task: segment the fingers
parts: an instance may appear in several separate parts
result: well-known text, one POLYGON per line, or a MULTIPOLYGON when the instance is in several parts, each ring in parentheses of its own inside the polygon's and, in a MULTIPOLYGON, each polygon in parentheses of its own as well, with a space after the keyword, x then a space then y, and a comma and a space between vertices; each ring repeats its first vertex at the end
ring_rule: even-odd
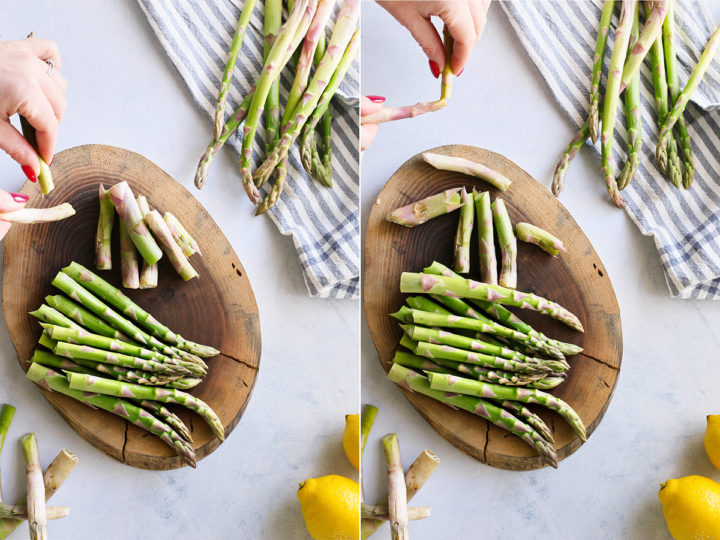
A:
POLYGON ((62 61, 58 46, 54 41, 45 39, 32 37, 22 41, 36 57, 44 61, 51 58, 54 62, 55 68, 59 70, 62 66, 62 61))
POLYGON ((25 117, 30 124, 36 129, 36 140, 39 153, 47 163, 51 163, 54 153, 57 140, 58 120, 48 98, 39 86, 29 88, 29 94, 26 101, 20 104, 18 108, 18 113, 25 117))
POLYGON ((471 0, 469 3, 469 7, 472 14, 473 20, 475 27, 476 35, 478 40, 482 36, 487 20, 487 12, 490 6, 490 0, 481 0, 475 1, 471 0))
POLYGON ((361 122, 363 116, 376 112, 382 108, 386 98, 379 96, 361 96, 360 108, 361 116, 361 122))
POLYGON ((38 159, 34 149, 32 147, 17 129, 12 125, 8 119, 0 120, 0 148, 4 151, 14 160, 23 167, 30 167, 36 176, 39 172, 40 168, 38 159))
POLYGON ((377 134, 379 130, 379 124, 362 124, 361 127, 361 152, 363 152, 370 146, 377 134))
MULTIPOLYGON (((44 94, 53 110, 55 117, 59 123, 62 119, 67 107, 67 102, 65 96, 65 89, 67 85, 65 80, 59 72, 55 71, 52 75, 52 77, 48 77, 45 73, 39 78, 40 85, 44 94)), ((38 64, 46 65, 38 60, 38 64)))
MULTIPOLYGON (((3 190, 0 190, 0 212, 5 212, 17 210, 23 208, 28 199, 28 196, 20 193, 9 193, 3 190)), ((11 225, 11 223, 4 221, 0 221, 0 241, 6 235, 11 225)))
POLYGON ((444 9, 439 15, 445 24, 454 41, 453 46, 453 52, 451 62, 451 68, 456 75, 463 70, 469 59, 478 37, 474 20, 469 4, 464 2, 462 3, 450 4, 448 9, 444 9))

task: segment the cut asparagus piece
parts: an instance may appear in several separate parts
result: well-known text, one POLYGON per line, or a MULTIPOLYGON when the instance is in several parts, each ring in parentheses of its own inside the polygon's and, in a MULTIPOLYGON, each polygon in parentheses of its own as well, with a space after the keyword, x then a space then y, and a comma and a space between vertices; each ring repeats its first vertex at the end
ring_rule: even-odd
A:
POLYGON ((363 409, 361 415, 361 456, 363 455, 369 434, 371 430, 378 412, 378 408, 370 404, 366 404, 363 409))
POLYGON ((45 490, 36 437, 34 433, 30 433, 21 438, 21 442, 25 464, 27 487, 27 510, 30 535, 31 540, 44 540, 47 536, 47 517, 45 501, 45 490))
MULTIPOLYGON (((386 521, 389 520, 389 510, 387 506, 374 506, 363 503, 361 506, 361 517, 365 519, 377 519, 386 521)), ((418 520, 428 518, 431 510, 429 507, 407 507, 408 520, 418 520)))
POLYGON ((164 216, 164 220, 175 241, 187 257, 189 257, 196 253, 202 255, 200 248, 196 241, 178 219, 171 212, 165 212, 164 216))
POLYGON ((543 229, 534 225, 525 222, 521 222, 516 225, 516 231, 518 240, 536 245, 546 252, 553 256, 557 256, 561 251, 565 252, 566 250, 561 240, 543 229))
POLYGON ((558 304, 531 293, 515 291, 499 286, 491 285, 466 279, 415 273, 402 272, 400 288, 402 293, 421 293, 441 295, 453 295, 463 298, 468 298, 509 305, 541 312, 550 316, 581 332, 583 331, 582 324, 576 316, 558 304))
POLYGON ((446 214, 455 210, 462 206, 462 201, 460 193, 461 188, 452 188, 394 210, 386 217, 388 221, 408 227, 412 227, 424 223, 433 218, 446 214))
POLYGON ((177 404, 186 407, 200 415, 210 427, 215 435, 222 441, 224 440, 224 428, 220 420, 210 406, 196 397, 181 391, 172 389, 149 387, 102 378, 88 375, 69 373, 68 378, 71 389, 86 392, 95 392, 110 396, 135 399, 147 399, 160 402, 177 404))
POLYGON ((144 216, 145 221, 161 246, 176 271, 185 282, 198 276, 198 274, 187 259, 182 250, 175 241, 167 225, 160 214, 157 210, 153 210, 144 216))
POLYGON ((440 99, 436 101, 426 102, 419 102, 413 105, 394 107, 385 107, 373 113, 361 117, 361 124, 376 124, 416 117, 431 112, 436 112, 445 108, 448 103, 446 99, 440 99))
POLYGON ((162 251, 148 229, 143 219, 142 213, 135 197, 127 182, 124 181, 112 186, 108 191, 110 197, 122 223, 124 223, 132 241, 145 261, 149 264, 154 264, 158 262, 162 256, 162 251))
POLYGON ((404 540, 409 538, 408 525, 407 498, 407 488, 405 482, 399 446, 396 434, 393 433, 382 438, 386 461, 388 480, 388 512, 392 540, 404 540))
POLYGON ((99 184, 99 214, 95 246, 96 260, 96 268, 99 270, 107 270, 112 268, 111 239, 115 213, 113 204, 102 184, 99 184))
POLYGON ((499 286, 515 289, 517 286, 517 240, 515 236, 510 218, 503 200, 498 198, 491 206, 494 225, 496 232, 501 255, 501 265, 498 280, 499 286))
POLYGON ((457 229, 454 248, 454 268, 457 273, 468 273, 470 270, 470 242, 473 229, 474 219, 474 194, 468 194, 465 188, 462 188, 461 194, 461 198, 463 205, 460 210, 460 216, 457 229))
POLYGON ((549 394, 539 390, 514 388, 482 382, 446 374, 429 373, 428 377, 432 389, 447 392, 455 392, 465 395, 469 395, 487 399, 518 401, 525 403, 534 403, 542 405, 556 412, 565 418, 582 442, 586 440, 586 431, 583 422, 574 410, 565 402, 549 394))
POLYGON ((124 288, 133 289, 139 288, 139 272, 138 255, 135 246, 132 241, 125 225, 122 221, 119 223, 120 241, 120 259, 122 283, 124 288))
MULTIPOLYGON (((158 263, 150 264, 147 261, 143 260, 139 276, 139 288, 144 289, 153 288, 157 287, 159 274, 159 267, 158 263)), ((147 200, 144 195, 141 195, 136 199, 144 220, 146 214, 150 212, 150 208, 147 200)))
POLYGON ((43 196, 49 194, 54 188, 53 177, 49 166, 42 156, 39 154, 36 136, 36 130, 23 115, 19 115, 22 133, 25 138, 35 151, 40 165, 40 170, 37 179, 43 196))
POLYGON ((70 203, 64 203, 57 206, 48 208, 24 208, 17 210, 5 212, 0 212, 0 220, 20 224, 30 224, 50 222, 62 220, 75 215, 75 210, 70 203))
POLYGON ((506 191, 512 182, 506 177, 500 173, 478 162, 463 158, 428 152, 424 152, 422 156, 425 161, 436 169, 457 172, 483 179, 499 190, 506 191))
MULTIPOLYGON (((0 519, 14 519, 23 521, 28 520, 28 508, 24 505, 19 505, 0 504, 0 519)), ((54 506, 56 507, 46 507, 46 520, 55 520, 64 518, 69 515, 69 508, 65 506, 61 507, 54 506)), ((375 510, 381 517, 382 513, 382 508, 375 510)), ((423 518, 415 518, 419 520, 423 518)))
MULTIPOLYGON (((4 404, 0 410, 0 456, 1 456, 7 434, 16 410, 16 408, 9 404, 4 404)), ((0 502, 3 502, 3 494, 2 490, 1 473, 0 475, 0 502)))
POLYGON ((482 281, 491 284, 497 284, 498 280, 497 274, 498 270, 495 250, 494 231, 491 205, 489 192, 483 192, 474 194, 475 202, 476 218, 478 233, 478 248, 479 274, 482 281))
MULTIPOLYGON (((594 61, 592 74, 589 113, 589 135, 594 144, 597 140, 600 129, 599 102, 600 100, 600 84, 602 76, 602 70, 606 47, 615 1, 613 0, 605 0, 601 14, 593 61, 594 61)), ((586 140, 588 135, 586 134, 582 141, 586 140)), ((553 190, 556 195, 559 193, 560 185, 557 193, 553 190)), ((568 164, 572 158, 571 156, 568 160, 568 164)))
POLYGON ((452 85, 454 74, 451 63, 454 46, 454 40, 447 25, 443 25, 443 43, 445 51, 445 65, 443 71, 442 70, 440 101, 447 100, 451 97, 452 91, 452 85))
POLYGON ((126 400, 91 392, 84 392, 71 389, 66 377, 49 368, 33 363, 26 373, 26 377, 47 390, 59 392, 85 404, 94 407, 110 412, 157 436, 177 452, 181 459, 195 468, 195 454, 193 448, 178 434, 169 426, 138 406, 126 400))

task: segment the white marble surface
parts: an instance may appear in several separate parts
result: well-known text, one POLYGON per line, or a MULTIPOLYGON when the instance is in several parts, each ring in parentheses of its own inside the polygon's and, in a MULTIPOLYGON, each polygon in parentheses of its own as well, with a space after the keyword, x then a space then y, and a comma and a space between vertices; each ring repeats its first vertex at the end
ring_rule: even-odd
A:
MULTIPOLYGON (((436 451, 442 461, 435 475, 414 500, 416 506, 432 506, 432 518, 409 525, 413 539, 476 538, 622 538, 643 539, 668 538, 657 494, 660 482, 673 477, 699 473, 720 481, 720 472, 713 469, 702 448, 706 414, 720 412, 718 345, 720 304, 670 299, 652 239, 642 237, 627 216, 608 205, 598 159, 584 149, 572 165, 562 200, 593 243, 611 277, 623 315, 624 357, 616 393, 604 419, 587 443, 555 469, 515 473, 492 468, 471 459, 435 433, 385 377, 367 330, 363 324, 362 365, 362 400, 381 407, 366 453, 365 495, 371 502, 386 492, 380 436, 397 431, 406 468, 424 447, 436 451)), ((469 65, 455 84, 450 106, 441 112, 384 126, 363 159, 363 210, 365 217, 385 181, 407 158, 427 148, 450 143, 474 144, 504 154, 548 186, 557 160, 573 133, 517 39, 499 5, 491 7, 487 29, 469 65)), ((426 59, 408 35, 376 4, 363 3, 363 93, 387 96, 387 103, 399 105, 435 97, 439 85, 430 75, 426 59)))
MULTIPOLYGON (((191 186, 195 167, 211 133, 209 120, 195 107, 181 80, 159 45, 135 1, 33 1, 0 0, 0 39, 20 39, 33 29, 36 35, 56 39, 63 53, 63 71, 69 82, 67 115, 61 127, 59 149, 94 142, 126 147, 148 157, 188 188, 205 206, 231 242, 252 281, 261 314, 263 353, 259 376, 248 409, 228 440, 196 468, 159 473, 134 469, 114 461, 79 437, 51 408, 34 386, 24 379, 3 320, 0 324, 0 402, 11 402, 18 408, 3 456, 3 476, 6 498, 14 498, 23 491, 22 460, 16 440, 29 429, 37 432, 44 466, 65 446, 77 452, 81 463, 53 502, 71 506, 71 518, 49 524, 51 537, 64 540, 145 538, 202 539, 238 538, 307 539, 296 496, 297 481, 330 473, 354 475, 340 444, 345 414, 356 409, 359 397, 356 347, 359 323, 358 302, 309 299, 291 239, 280 236, 268 218, 252 218, 232 155, 226 152, 215 161, 209 185, 200 193, 191 186)), ((19 167, 3 154, 0 158, 0 187, 11 192, 20 187, 24 179, 19 167)), ((10 538, 25 538, 28 530, 23 527, 10 538)))

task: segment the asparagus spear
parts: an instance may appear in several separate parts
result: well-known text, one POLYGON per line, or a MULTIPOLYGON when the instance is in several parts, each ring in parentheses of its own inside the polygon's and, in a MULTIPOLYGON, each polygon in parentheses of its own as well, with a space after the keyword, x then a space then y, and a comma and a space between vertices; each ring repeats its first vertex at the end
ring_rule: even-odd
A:
MULTIPOLYGON (((389 520, 389 510, 387 506, 374 506, 363 503, 361 506, 361 517, 364 519, 377 519, 385 521, 389 520)), ((428 518, 430 515, 430 507, 407 507, 408 520, 418 520, 428 518)))
POLYGON ((553 256, 557 256, 560 251, 566 251, 562 241, 550 233, 534 225, 524 222, 519 222, 516 226, 517 239, 529 243, 536 245, 546 252, 553 256))
MULTIPOLYGON (((474 299, 473 304, 501 323, 515 330, 528 335, 538 340, 546 342, 549 346, 556 349, 565 355, 572 355, 579 354, 583 349, 579 346, 554 340, 535 330, 529 325, 524 322, 512 312, 500 304, 474 299)), ((435 261, 422 272, 435 275, 443 275, 449 277, 461 277, 449 268, 435 261)), ((488 341, 486 336, 483 340, 488 341)), ((424 311, 430 311, 428 308, 424 311)))
MULTIPOLYGON (((427 481, 439 464, 439 458, 432 452, 428 450, 424 450, 415 460, 408 469, 405 474, 406 494, 406 498, 408 503, 427 481)), ((361 538, 364 540, 374 533, 377 528, 383 524, 385 520, 377 519, 362 518, 361 525, 361 538)), ((377 505, 380 506, 387 506, 387 497, 377 505)))
MULTIPOLYGON (((602 69, 606 45, 615 2, 614 0, 606 0, 603 5, 595 48, 593 69, 592 74, 589 113, 589 135, 594 144, 597 140, 600 130, 599 113, 600 84, 602 76, 602 69)), ((588 135, 586 133, 582 142, 586 140, 588 135)), ((572 159, 571 156, 567 163, 572 159)))
POLYGON ((457 229, 454 248, 454 268, 457 273, 468 273, 470 270, 470 243, 474 221, 474 194, 469 195, 463 186, 461 193, 461 198, 463 205, 460 210, 460 216, 457 229))
POLYGON ((55 309, 43 303, 38 309, 28 313, 31 315, 44 322, 54 325, 81 330, 82 327, 55 309))
MULTIPOLYGON (((677 100, 680 91, 677 70, 676 54, 674 44, 674 4, 673 0, 667 0, 668 10, 663 25, 663 37, 664 55, 667 77, 667 84, 670 95, 670 102, 673 106, 677 100)), ((687 129, 687 125, 683 113, 678 119, 677 125, 679 137, 683 151, 684 162, 683 185, 687 190, 691 184, 694 177, 694 163, 692 146, 687 129)))
POLYGON ((143 220, 142 213, 134 196, 127 182, 124 181, 112 186, 108 191, 110 197, 122 223, 124 223, 132 241, 145 261, 149 264, 155 264, 162 256, 162 251, 151 234, 143 220))
POLYGON ((477 229, 478 227, 478 244, 479 274, 482 281, 491 284, 497 284, 497 261, 495 252, 494 231, 490 198, 490 192, 474 193, 475 202, 477 229))
MULTIPOLYGON (((0 504, 0 519, 7 519, 28 520, 28 508, 24 505, 18 505, 0 504)), ((69 507, 59 507, 46 507, 46 520, 55 520, 64 518, 69 515, 69 507)), ((382 506, 376 510, 376 514, 382 515, 382 506)), ((415 519, 422 519, 421 516, 415 519)))
POLYGON ((81 373, 95 373, 93 369, 87 368, 67 358, 61 357, 43 349, 37 348, 34 353, 31 362, 35 362, 41 365, 61 370, 75 371, 81 373))
POLYGON ((174 240, 183 251, 186 256, 189 257, 196 253, 202 255, 199 247, 197 243, 178 219, 171 212, 166 212, 164 215, 164 220, 170 231, 174 240))
MULTIPOLYGON (((9 404, 4 404, 0 410, 0 454, 1 456, 4 444, 8 431, 16 410, 16 408, 9 404)), ((1 473, 0 475, 0 502, 2 502, 3 496, 1 478, 1 473)))
POLYGON ((96 236, 95 250, 96 254, 96 268, 99 270, 107 270, 112 268, 111 242, 112 230, 114 222, 114 206, 103 185, 99 184, 99 215, 96 236))
POLYGON ((386 218, 390 222, 408 227, 412 227, 426 222, 431 219, 458 209, 462 206, 462 201, 460 193, 460 188, 453 188, 428 197, 397 209, 393 210, 386 218))
MULTIPOLYGON (((639 166, 642 143, 642 129, 640 109, 640 74, 637 70, 630 79, 624 97, 628 136, 628 155, 627 160, 619 176, 617 183, 620 190, 624 189, 630 182, 639 166)), ((639 25, 639 1, 635 6, 631 31, 630 46, 629 50, 633 50, 634 44, 638 41, 639 25)))
POLYGON ((432 371, 442 373, 458 373, 458 371, 440 366, 440 365, 426 358, 405 351, 397 350, 393 358, 393 362, 418 371, 432 371))
POLYGON ((368 437, 374 423, 376 417, 379 411, 378 408, 370 404, 366 404, 363 409, 361 415, 361 431, 361 457, 364 453, 364 451, 368 437))
POLYGON ((545 422, 536 414, 521 403, 508 400, 498 400, 497 403, 502 407, 532 427, 543 437, 552 444, 554 440, 553 434, 545 422))
POLYGON ((201 345, 185 339, 180 335, 173 332, 128 297, 121 291, 102 278, 76 262, 75 261, 61 271, 93 293, 97 295, 109 304, 116 308, 152 333, 153 337, 172 344, 185 351, 201 357, 213 357, 221 352, 209 346, 201 345))
POLYGON ((72 324, 55 321, 63 319, 47 319, 46 322, 79 330, 86 328, 98 334, 127 342, 131 339, 118 330, 109 325, 102 319, 79 304, 61 295, 50 295, 45 298, 48 305, 74 322, 72 324))
MULTIPOLYGON (((630 83, 632 79, 638 71, 653 42, 661 35, 662 27, 668 9, 667 0, 658 0, 653 3, 653 8, 644 25, 642 31, 639 36, 630 53, 627 54, 622 73, 622 78, 620 88, 621 93, 630 83)), ((628 12, 629 16, 633 12, 628 12)), ((636 6, 630 6, 636 9, 636 6)))
MULTIPOLYGON (((584 330, 578 318, 560 305, 530 293, 515 291, 499 286, 491 285, 461 278, 402 272, 400 287, 402 293, 422 293, 442 295, 448 295, 452 294, 461 297, 482 300, 534 310, 548 315, 581 332, 584 330)), ((486 331, 481 329, 477 331, 486 331)))
POLYGON ((120 259, 122 282, 123 287, 131 289, 135 289, 139 288, 139 271, 138 256, 134 245, 127 230, 125 223, 121 221, 119 225, 120 233, 120 259))
POLYGON ((540 404, 559 413, 570 425, 582 441, 586 441, 586 432, 584 424, 578 415, 567 403, 547 393, 533 389, 521 389, 486 383, 446 374, 429 373, 428 377, 432 390, 452 392, 489 399, 498 399, 540 404))
POLYGON ((557 469, 557 456, 553 447, 536 430, 507 411, 491 402, 477 397, 459 394, 455 390, 447 391, 440 391, 432 388, 428 377, 450 375, 431 374, 427 377, 396 364, 388 372, 387 378, 403 388, 426 395, 449 406, 467 411, 479 416, 519 437, 527 444, 536 450, 551 465, 557 469))
POLYGON ((45 490, 36 437, 34 433, 30 433, 21 438, 21 442, 25 464, 27 487, 27 510, 30 535, 31 540, 41 540, 47 538, 47 516, 45 502, 45 490))
POLYGON ((160 214, 157 210, 153 210, 144 217, 145 221, 161 246, 176 271, 185 282, 198 276, 198 274, 185 256, 182 250, 174 240, 172 235, 168 227, 160 214))
POLYGON ((452 91, 452 81, 454 74, 451 64, 452 54, 453 56, 454 40, 446 24, 443 29, 443 43, 445 51, 445 65, 443 71, 442 70, 440 101, 447 100, 451 97, 452 91))
MULTIPOLYGON (((151 264, 144 260, 143 261, 139 276, 139 288, 144 289, 153 288, 157 287, 159 274, 159 263, 151 264)), ((150 211, 149 203, 144 195, 140 195, 136 199, 144 220, 145 217, 150 211)))
POLYGON ((629 0, 621 3, 621 12, 619 22, 615 34, 615 38, 608 75, 602 117, 601 150, 602 168, 608 192, 613 202, 617 207, 622 208, 625 202, 618 189, 615 177, 614 160, 612 149, 618 99, 619 99, 623 66, 625 62, 636 0, 629 0))
POLYGON ((457 172, 483 179, 498 189, 504 191, 510 187, 511 181, 506 177, 500 173, 478 162, 467 159, 428 152, 424 152, 422 156, 425 161, 436 169, 457 172))
MULTIPOLYGON (((451 315, 454 313, 425 296, 411 296, 406 298, 406 302, 410 308, 437 314, 447 315, 451 315)), ((432 297, 437 299, 440 297, 432 297)))
POLYGON ((385 107, 375 112, 361 117, 361 124, 376 124, 416 117, 427 113, 434 112, 444 109, 447 105, 447 100, 443 99, 429 102, 419 102, 413 105, 394 107, 385 107))
POLYGON ((169 426, 138 406, 126 400, 91 392, 84 392, 71 389, 67 378, 57 372, 33 362, 26 373, 26 377, 47 390, 59 392, 85 404, 89 406, 98 408, 112 413, 157 436, 177 452, 180 458, 189 465, 195 468, 195 456, 193 448, 169 426))
POLYGON ((147 400, 138 400, 134 403, 145 409, 170 426, 189 443, 193 442, 191 434, 187 427, 182 420, 163 405, 155 401, 147 400))
POLYGON ((564 382, 564 378, 555 376, 547 377, 539 380, 534 381, 527 385, 529 388, 533 388, 541 390, 548 390, 552 389, 556 387, 563 382, 564 382))
POLYGON ((240 15, 228 55, 228 59, 223 74, 215 110, 214 123, 214 137, 217 138, 221 135, 224 125, 224 108, 230 86, 238 55, 242 47, 242 43, 255 6, 256 0, 246 0, 240 15))
POLYGON ((57 206, 46 208, 24 208, 17 210, 4 212, 0 212, 0 220, 3 221, 21 224, 33 224, 57 221, 65 219, 74 215, 75 211, 70 203, 64 203, 57 206))
POLYGON ((404 540, 409 538, 408 525, 407 498, 407 488, 405 482, 397 436, 393 433, 382 438, 386 461, 388 478, 388 511, 392 540, 404 540))
POLYGON ((36 137, 36 130, 27 120, 24 116, 20 115, 20 119, 21 129, 25 138, 33 148, 37 155, 40 167, 40 171, 37 177, 39 186, 40 186, 42 195, 48 195, 54 188, 53 178, 49 166, 42 156, 39 154, 36 137))
POLYGON ((196 397, 181 391, 173 389, 147 387, 135 384, 121 382, 88 375, 69 373, 68 378, 71 389, 87 392, 97 392, 101 394, 118 397, 138 399, 147 399, 164 403, 171 403, 181 405, 199 414, 207 423, 218 438, 222 441, 224 440, 224 429, 222 423, 210 406, 196 397))
MULTIPOLYGON (((271 86, 266 100, 264 113, 265 125, 265 144, 266 152, 270 151, 275 140, 279 132, 280 113, 279 104, 279 79, 276 79, 271 86)), ((264 8, 264 51, 263 62, 266 62, 276 35, 282 24, 282 0, 266 0, 264 8)))
POLYGON ((501 256, 501 266, 498 280, 499 286, 515 289, 517 286, 517 242, 509 216, 503 200, 498 198, 491 206, 494 224, 500 248, 501 256))
MULTIPOLYGON (((571 141, 557 164, 555 169, 551 188, 554 195, 559 196, 564 186, 565 176, 571 162, 580 149, 588 138, 590 131, 590 125, 591 119, 588 119, 583 125, 571 141)), ((605 5, 611 1, 608 0, 605 5)))

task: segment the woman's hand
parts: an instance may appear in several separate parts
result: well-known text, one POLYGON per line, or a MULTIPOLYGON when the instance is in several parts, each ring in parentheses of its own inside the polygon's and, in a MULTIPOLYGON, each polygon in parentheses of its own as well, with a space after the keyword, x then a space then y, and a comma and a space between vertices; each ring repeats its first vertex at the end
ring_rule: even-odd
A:
MULTIPOLYGON (((40 168, 37 156, 33 148, 11 123, 10 118, 15 114, 23 115, 35 129, 39 155, 48 163, 52 163, 57 139, 58 126, 64 114, 67 105, 65 95, 67 84, 60 71, 61 65, 61 58, 57 45, 52 41, 33 37, 15 41, 0 41, 0 147, 19 163, 27 177, 32 181, 36 181, 40 168)), ((3 222, 0 230, 7 231, 3 222)))
POLYGON ((381 109, 386 98, 379 96, 362 96, 361 99, 360 109, 361 119, 361 132, 360 136, 361 144, 361 153, 365 151, 370 145, 372 143, 378 132, 379 127, 377 123, 370 123, 366 124, 362 123, 362 117, 369 114, 374 113, 381 109))
MULTIPOLYGON (((28 199, 27 195, 19 193, 9 193, 3 190, 0 190, 0 213, 18 210, 23 208, 28 199)), ((0 220, 0 241, 5 236, 11 226, 10 222, 0 220)))
POLYGON ((491 0, 416 1, 399 1, 392 0, 377 2, 404 26, 408 29, 428 57, 431 71, 434 77, 438 78, 445 66, 445 52, 441 37, 431 21, 431 16, 436 16, 443 20, 454 40, 453 54, 451 61, 452 70, 457 76, 461 74, 470 57, 472 51, 483 31, 486 21, 486 16, 491 0))

